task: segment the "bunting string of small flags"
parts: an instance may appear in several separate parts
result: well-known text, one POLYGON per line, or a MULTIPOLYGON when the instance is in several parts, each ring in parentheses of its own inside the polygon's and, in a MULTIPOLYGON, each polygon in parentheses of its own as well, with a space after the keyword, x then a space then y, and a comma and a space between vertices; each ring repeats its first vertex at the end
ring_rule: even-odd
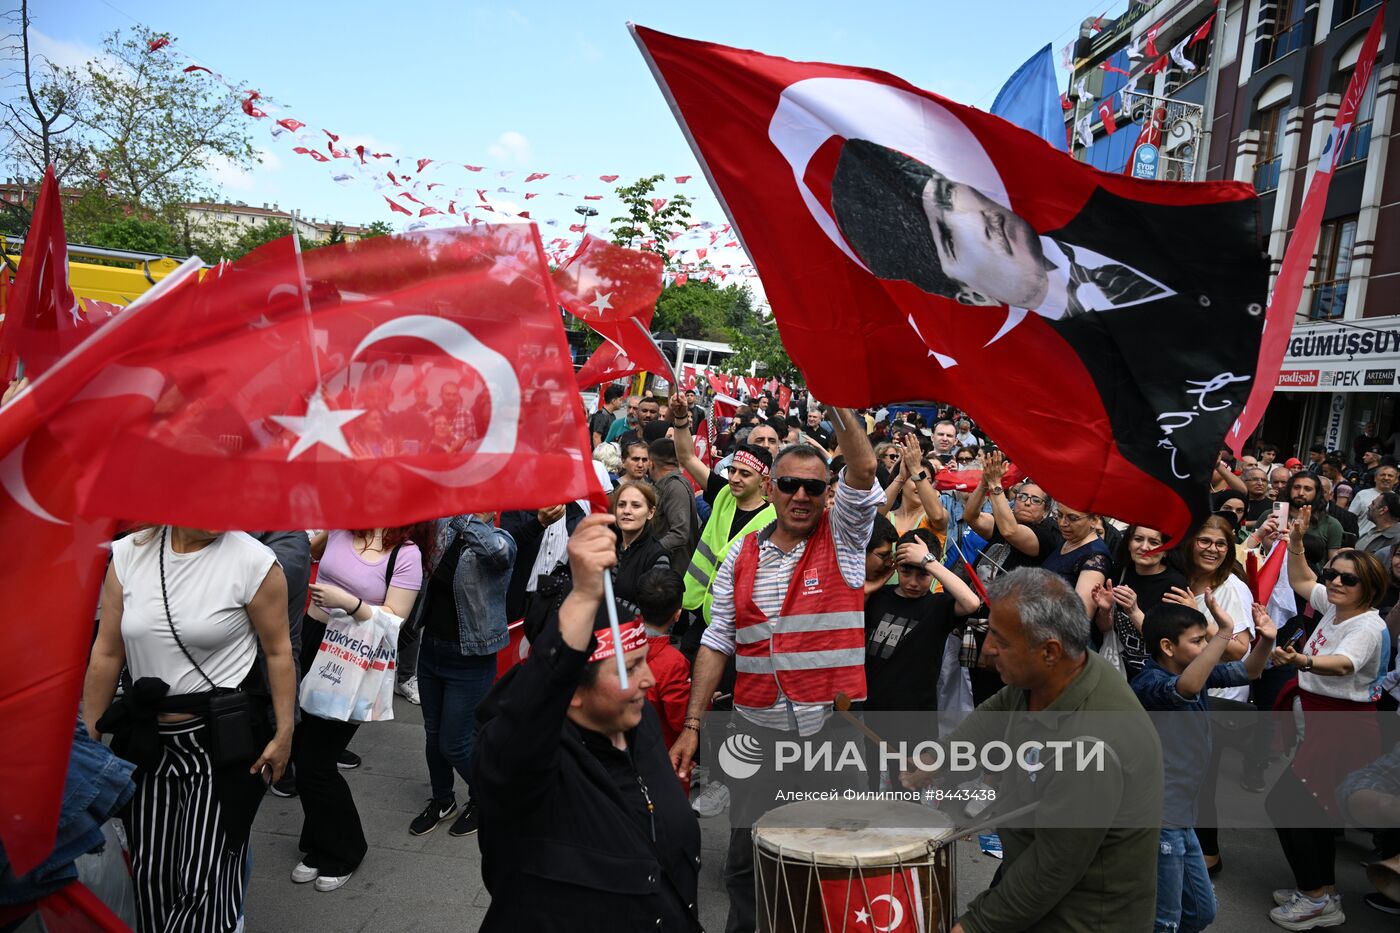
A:
MULTIPOLYGON (((365 185, 381 195, 385 211, 402 222, 406 231, 441 225, 519 220, 538 224, 550 259, 558 265, 575 252, 588 224, 552 217, 540 217, 535 198, 568 199, 571 204, 603 201, 620 174, 589 176, 491 167, 436 158, 398 155, 356 143, 354 135, 315 128, 274 99, 193 60, 163 35, 151 41, 148 53, 171 55, 185 62, 184 73, 205 75, 237 96, 243 114, 263 125, 272 140, 289 148, 292 154, 324 164, 332 180, 342 185, 365 185)), ((665 249, 668 283, 756 276, 728 222, 694 221, 671 235, 665 249), (711 251, 745 261, 718 263, 709 258, 711 251)), ((669 180, 678 186, 690 183, 695 175, 670 175, 669 180)), ((658 214, 669 201, 665 198, 653 198, 652 211, 658 214)), ((653 237, 636 244, 648 250, 659 245, 653 237)))

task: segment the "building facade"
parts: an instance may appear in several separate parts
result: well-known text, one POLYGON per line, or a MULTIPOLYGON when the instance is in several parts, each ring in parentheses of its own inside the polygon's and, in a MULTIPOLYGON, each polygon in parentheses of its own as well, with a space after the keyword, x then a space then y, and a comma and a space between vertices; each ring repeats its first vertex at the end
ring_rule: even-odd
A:
MULTIPOLYGON (((1380 0, 1163 0, 1131 3, 1117 19, 1086 20, 1069 56, 1073 69, 1068 126, 1087 121, 1094 137, 1091 146, 1075 139, 1075 156, 1106 170, 1177 180, 1234 180, 1252 183, 1259 193, 1260 229, 1266 233, 1272 271, 1276 275, 1307 190, 1380 0), (1098 109, 1107 100, 1117 131, 1107 135, 1098 109), (1156 151, 1138 160, 1145 143, 1156 151)), ((1396 55, 1400 11, 1391 11, 1372 76, 1335 169, 1287 353, 1275 394, 1255 439, 1297 451, 1319 442, 1345 451, 1368 422, 1384 437, 1400 429, 1400 165, 1388 166, 1400 75, 1396 55)))

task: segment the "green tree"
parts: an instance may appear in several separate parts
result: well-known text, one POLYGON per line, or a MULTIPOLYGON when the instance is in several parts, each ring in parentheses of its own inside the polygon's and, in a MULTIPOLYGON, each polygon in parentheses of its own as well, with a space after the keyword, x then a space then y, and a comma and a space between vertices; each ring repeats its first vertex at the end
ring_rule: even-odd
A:
POLYGON ((650 248, 667 260, 667 245, 672 234, 686 229, 691 213, 692 202, 684 194, 672 194, 660 209, 656 209, 653 201, 658 200, 655 189, 667 176, 660 174, 642 178, 632 184, 616 188, 616 193, 625 205, 626 213, 609 221, 613 226, 613 244, 637 248, 644 239, 654 239, 655 243, 650 248))
POLYGON ((85 239, 86 245, 156 254, 175 255, 180 253, 179 237, 176 230, 162 220, 129 216, 95 225, 85 239))
POLYGON ((770 324, 759 330, 747 333, 735 333, 731 336, 730 343, 735 352, 724 364, 722 368, 729 372, 748 374, 752 362, 760 363, 760 372, 788 383, 799 374, 781 341, 775 324, 770 324))
POLYGON ((361 235, 361 239, 366 239, 380 236, 391 235, 396 232, 394 228, 389 222, 380 219, 376 219, 364 227, 361 235))
POLYGON ((126 35, 119 30, 106 37, 102 59, 87 62, 81 76, 71 71, 66 74, 83 85, 87 103, 79 120, 91 153, 81 172, 91 183, 102 184, 116 201, 171 216, 180 206, 210 194, 207 172, 219 161, 244 169, 256 161, 249 133, 239 113, 239 98, 202 75, 182 71, 179 59, 148 48, 160 35, 141 26, 126 35))
MULTIPOLYGON (((247 228, 241 231, 231 245, 227 259, 238 259, 259 247, 292 234, 291 224, 283 220, 269 220, 264 223, 247 228)), ((300 237, 300 245, 304 251, 316 248, 324 243, 300 237)))

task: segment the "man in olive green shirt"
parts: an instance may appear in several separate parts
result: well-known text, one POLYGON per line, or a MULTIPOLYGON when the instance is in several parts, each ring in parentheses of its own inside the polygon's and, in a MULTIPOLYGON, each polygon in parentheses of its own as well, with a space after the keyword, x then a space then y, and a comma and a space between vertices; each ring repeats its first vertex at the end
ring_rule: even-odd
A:
MULTIPOLYGON (((1155 914, 1157 848, 1162 805, 1163 765, 1158 735, 1122 674, 1089 649, 1089 624, 1079 597, 1060 577, 1040 569, 1024 568, 1001 575, 989 586, 989 632, 984 651, 1007 685, 968 717, 948 742, 972 742, 980 750, 990 742, 1003 742, 1040 769, 1014 765, 994 777, 997 810, 1003 814, 1034 804, 1034 811, 998 826, 1005 856, 997 882, 973 900, 952 933, 1009 933, 1026 930, 1048 933, 1151 930, 1155 914), (1076 766, 1080 747, 1089 748, 1103 741, 1102 768, 1076 766), (1066 742, 1062 769, 1055 768, 1052 742, 1066 742), (1031 739, 1045 748, 1019 752, 1031 739)), ((905 784, 921 784, 920 771, 905 775, 905 784)))

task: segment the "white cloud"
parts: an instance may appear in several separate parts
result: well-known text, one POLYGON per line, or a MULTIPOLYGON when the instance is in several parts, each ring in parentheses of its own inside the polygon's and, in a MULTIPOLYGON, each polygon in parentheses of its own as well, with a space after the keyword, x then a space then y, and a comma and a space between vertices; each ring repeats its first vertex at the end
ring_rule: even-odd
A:
POLYGON ((101 49, 83 43, 58 39, 45 34, 31 24, 29 35, 31 55, 37 60, 42 58, 61 68, 79 69, 89 61, 102 58, 101 49))
POLYGON ((527 138, 517 131, 511 130, 502 133, 493 144, 487 148, 487 153, 493 161, 499 164, 522 165, 531 159, 531 147, 527 138))
POLYGON ((212 182, 221 188, 236 191, 254 191, 258 186, 258 176, 262 173, 279 171, 282 164, 280 158, 271 150, 261 150, 256 154, 261 163, 249 169, 244 169, 223 156, 217 156, 212 159, 208 167, 207 172, 212 182))

